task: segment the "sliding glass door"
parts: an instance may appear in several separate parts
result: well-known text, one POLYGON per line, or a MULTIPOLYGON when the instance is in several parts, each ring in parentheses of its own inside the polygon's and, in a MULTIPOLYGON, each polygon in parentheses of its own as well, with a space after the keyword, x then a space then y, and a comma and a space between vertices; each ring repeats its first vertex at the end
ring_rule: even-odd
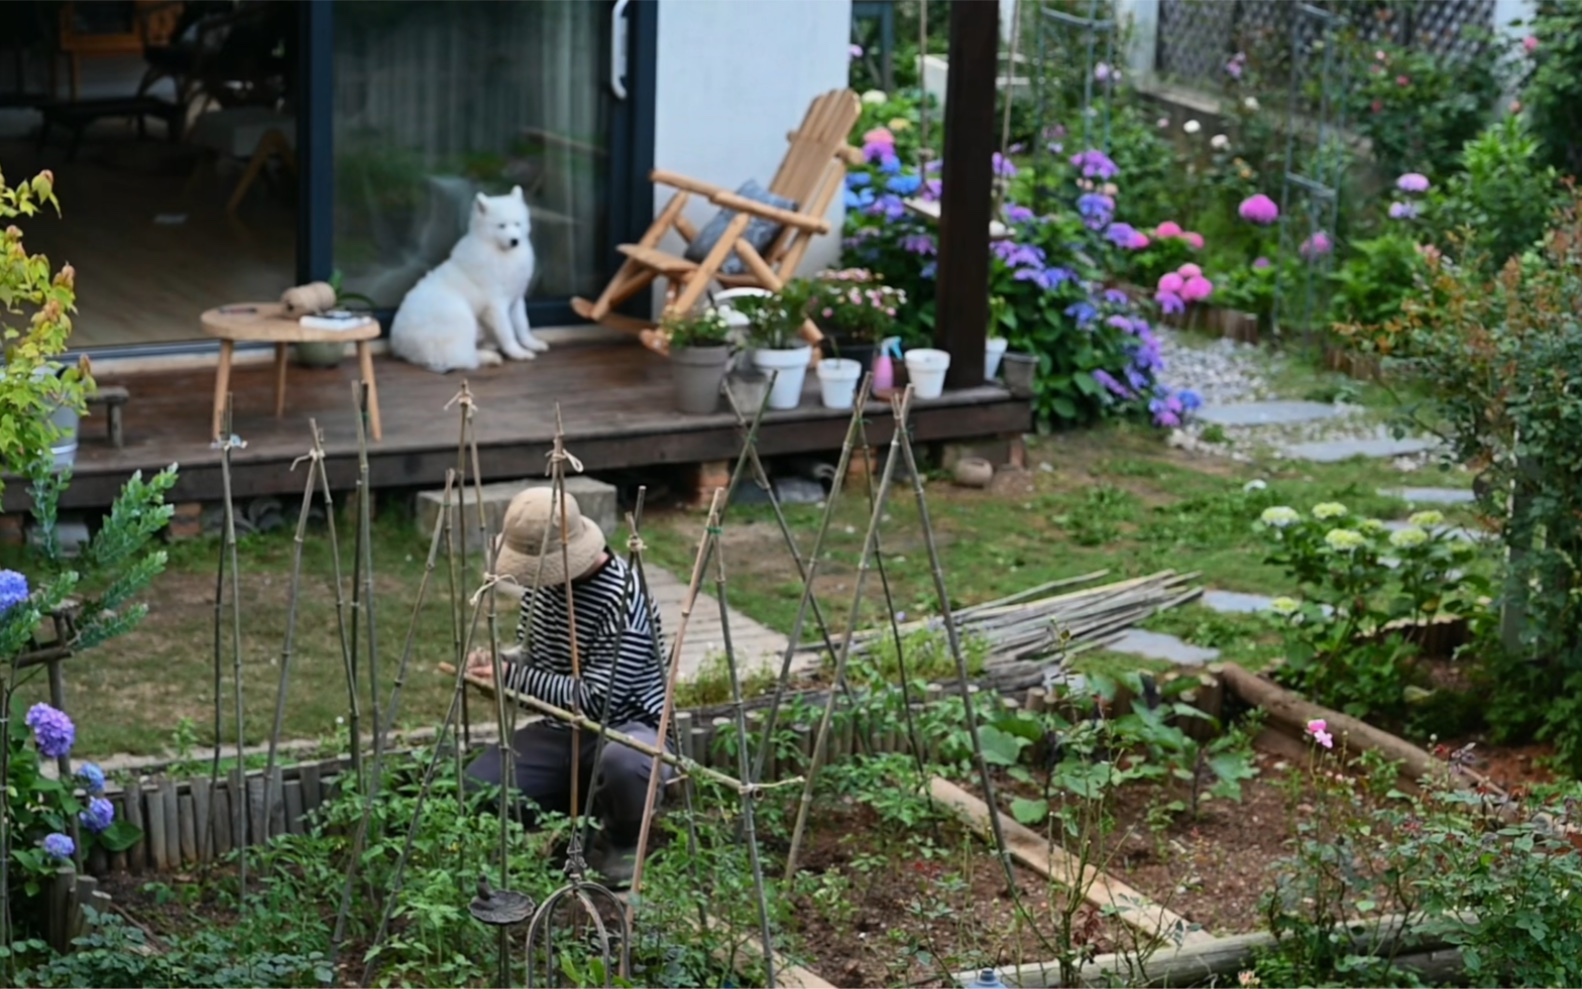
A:
POLYGON ((536 0, 527 3, 486 0, 336 0, 333 10, 333 268, 341 271, 345 290, 366 295, 382 310, 393 310, 416 280, 446 257, 467 226, 468 211, 477 193, 502 194, 520 185, 530 206, 538 273, 529 295, 530 315, 537 325, 573 321, 567 303, 573 295, 597 295, 613 269, 614 246, 651 217, 651 199, 636 192, 646 172, 641 149, 644 120, 651 121, 651 89, 634 86, 632 31, 639 12, 623 0, 536 0))

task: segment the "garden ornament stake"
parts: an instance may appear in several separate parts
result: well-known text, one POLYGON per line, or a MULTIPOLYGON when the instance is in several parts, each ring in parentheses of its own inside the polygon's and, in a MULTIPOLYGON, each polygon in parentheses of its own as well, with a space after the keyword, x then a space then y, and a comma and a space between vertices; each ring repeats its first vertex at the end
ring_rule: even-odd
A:
POLYGON ((624 904, 612 891, 573 872, 568 883, 552 893, 536 911, 529 926, 527 938, 526 986, 559 985, 560 968, 557 964, 555 916, 562 906, 579 905, 593 928, 602 964, 602 986, 614 987, 618 967, 619 976, 624 982, 630 969, 630 903, 624 904), (601 905, 610 908, 618 926, 613 935, 600 912, 601 905), (541 947, 542 951, 544 982, 537 978, 537 963, 541 947), (619 960, 612 966, 612 940, 619 945, 619 960))
MULTIPOLYGON (((859 626, 864 587, 878 527, 882 517, 898 459, 897 449, 905 434, 905 427, 914 389, 908 384, 899 403, 892 402, 895 420, 890 453, 885 462, 860 553, 851 606, 834 672, 835 683, 844 681, 855 631, 859 626)), ((788 884, 795 875, 798 857, 812 803, 818 773, 826 756, 836 700, 840 694, 835 690, 829 690, 816 734, 812 758, 809 764, 786 859, 785 880, 788 884)))
MULTIPOLYGON (((480 874, 477 881, 477 896, 469 903, 469 913, 479 922, 495 928, 497 933, 497 949, 499 970, 509 973, 509 928, 525 921, 534 914, 535 904, 528 895, 509 890, 494 891, 486 875, 480 874)), ((501 985, 510 986, 509 978, 501 980, 501 985)))

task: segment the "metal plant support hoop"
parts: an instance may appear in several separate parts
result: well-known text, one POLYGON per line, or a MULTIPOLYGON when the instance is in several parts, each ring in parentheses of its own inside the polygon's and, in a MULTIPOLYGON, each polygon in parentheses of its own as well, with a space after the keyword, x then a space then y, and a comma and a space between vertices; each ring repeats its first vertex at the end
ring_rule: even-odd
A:
MULTIPOLYGON (((1034 169, 1036 174, 1043 175, 1052 155, 1047 134, 1051 122, 1048 89, 1043 83, 1050 64, 1065 62, 1070 40, 1075 36, 1083 46, 1083 97, 1079 115, 1082 150, 1095 148, 1108 154, 1110 149, 1118 25, 1113 16, 1100 16, 1099 0, 1089 0, 1087 17, 1078 17, 1048 3, 1039 4, 1036 22, 1036 62, 1035 93, 1036 145, 1034 149, 1034 169), (1101 61, 1112 69, 1099 88, 1100 103, 1095 107, 1095 74, 1101 61), (1094 116, 1100 117, 1099 141, 1093 141, 1094 116), (1103 46, 1103 59, 1098 58, 1101 39, 1103 46)), ((1043 211, 1044 188, 1041 183, 1035 187, 1035 211, 1043 211)))

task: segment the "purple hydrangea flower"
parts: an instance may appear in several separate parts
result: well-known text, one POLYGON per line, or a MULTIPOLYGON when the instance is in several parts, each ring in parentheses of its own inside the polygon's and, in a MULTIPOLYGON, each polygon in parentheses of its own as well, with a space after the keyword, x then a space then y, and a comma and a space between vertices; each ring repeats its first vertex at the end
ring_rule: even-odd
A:
POLYGON ((1180 415, 1183 410, 1180 400, 1174 396, 1157 396, 1149 402, 1149 408, 1157 425, 1168 427, 1178 427, 1181 423, 1180 415))
POLYGON ((1072 156, 1069 163, 1079 169, 1083 177, 1091 179, 1101 179, 1105 180, 1115 177, 1119 170, 1113 161, 1102 150, 1090 149, 1072 156))
POLYGON ((22 573, 7 569, 0 569, 0 612, 5 612, 27 600, 30 592, 27 579, 22 573))
POLYGON ((1124 399, 1130 399, 1134 397, 1134 393, 1121 383, 1112 375, 1102 369, 1092 371, 1092 377, 1113 394, 1124 399))
POLYGON ((1431 184, 1427 177, 1419 173, 1405 173, 1398 178, 1396 185, 1398 189, 1404 192, 1415 194, 1427 192, 1431 184))
POLYGON ((863 47, 858 44, 852 43, 849 47, 849 58, 854 59, 862 58, 864 52, 863 47))
POLYGON ((1013 178, 1018 174, 1018 170, 1012 160, 996 151, 992 157, 993 175, 1003 178, 1013 178))
POLYGON ((43 702, 31 707, 25 717, 25 724, 33 729, 40 752, 47 757, 58 758, 68 755, 75 741, 75 727, 70 718, 64 713, 43 702))
POLYGON ((1093 321, 1098 315, 1097 309, 1090 303, 1086 301, 1078 301, 1067 307, 1064 311, 1065 315, 1075 320, 1079 327, 1085 326, 1093 321))
POLYGON ((1042 267, 1045 257, 1043 250, 1033 245, 1020 244, 1009 240, 995 242, 993 250, 1005 263, 1014 267, 1042 267))
POLYGON ((1124 291, 1112 288, 1105 290, 1102 294, 1103 301, 1109 304, 1123 306, 1130 305, 1131 299, 1124 291))
POLYGON ((933 236, 927 233, 913 233, 904 237, 901 242, 902 248, 908 252, 920 255, 934 255, 937 251, 937 246, 933 236))
POLYGON ((1238 208, 1238 213, 1241 218, 1257 225, 1266 226, 1274 223, 1279 218, 1279 208, 1267 195, 1260 193, 1249 197, 1242 202, 1238 208))
POLYGON ((1105 323, 1109 326, 1130 334, 1135 332, 1135 326, 1133 322, 1129 317, 1119 314, 1115 314, 1106 318, 1105 323))
POLYGON ((937 262, 931 261, 923 266, 918 273, 920 277, 927 280, 932 280, 936 277, 937 271, 937 262))
POLYGON ((1407 219, 1415 219, 1419 213, 1416 204, 1409 202, 1397 201, 1391 203, 1388 212, 1389 218, 1398 220, 1407 219))
POLYGON ((85 788, 90 795, 95 795, 103 792, 105 784, 105 776, 101 768, 93 763, 85 763, 77 768, 75 775, 83 782, 85 788))
POLYGON ((1270 260, 1266 257, 1261 257, 1261 256, 1252 261, 1252 268, 1256 270, 1261 270, 1269 268, 1271 264, 1270 260))
POLYGON ((1117 247, 1128 247, 1136 237, 1137 231, 1128 224, 1120 222, 1110 223, 1105 232, 1104 237, 1117 247))
POLYGON ((940 198, 942 190, 942 184, 941 179, 927 179, 921 187, 920 196, 926 201, 935 201, 940 198))
POLYGON ((1008 204, 1005 208, 1005 216, 1007 221, 1013 223, 1020 223, 1027 222, 1033 219, 1034 214, 1032 210, 1024 206, 1013 204, 1008 204))
POLYGON ((52 833, 44 838, 42 843, 44 851, 53 858, 64 860, 72 857, 76 852, 75 844, 69 836, 58 833, 52 833))
POLYGON ((114 808, 110 801, 102 797, 95 797, 90 800, 88 808, 78 814, 83 826, 93 833, 101 833, 110 827, 114 820, 114 808))
POLYGON ((1087 227, 1092 230, 1099 230, 1108 225, 1112 217, 1115 204, 1112 197, 1099 193, 1087 193, 1077 198, 1077 210, 1087 227))
POLYGON ((891 221, 897 220, 904 216, 906 212, 904 204, 900 197, 893 194, 888 193, 878 197, 865 210, 872 215, 880 215, 891 221))
POLYGON ((1183 313, 1186 307, 1185 302, 1180 295, 1175 292, 1159 290, 1154 297, 1156 303, 1160 306, 1161 312, 1166 315, 1173 315, 1183 313))
POLYGON ((899 173, 901 169, 901 161, 893 152, 882 156, 879 163, 879 171, 885 174, 894 175, 899 173))

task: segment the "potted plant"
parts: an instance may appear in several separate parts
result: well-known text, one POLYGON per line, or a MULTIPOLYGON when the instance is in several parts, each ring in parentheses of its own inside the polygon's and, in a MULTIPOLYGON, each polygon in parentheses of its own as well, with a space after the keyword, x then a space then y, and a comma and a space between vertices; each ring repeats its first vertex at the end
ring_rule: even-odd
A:
POLYGON ((812 283, 798 279, 788 283, 779 293, 736 299, 732 307, 749 321, 748 340, 752 348, 751 363, 762 372, 775 375, 767 407, 777 410, 793 409, 799 405, 807 368, 812 358, 812 348, 801 335, 801 329, 808 316, 815 293, 812 283))
POLYGON ((902 290, 882 284, 880 277, 864 269, 827 270, 819 275, 816 284, 817 292, 812 305, 816 322, 826 333, 835 356, 857 362, 862 372, 870 371, 878 343, 894 330, 897 311, 905 304, 906 294, 902 290))
POLYGON ((665 314, 660 325, 661 333, 669 340, 677 409, 684 414, 697 415, 711 414, 717 411, 721 389, 731 358, 730 327, 722 313, 712 308, 704 308, 689 312, 670 312, 665 314))
MULTIPOLYGON (((338 366, 345 357, 346 344, 338 342, 301 342, 293 345, 293 355, 301 366, 316 368, 333 368, 338 366)), ((328 282, 335 295, 331 308, 343 308, 355 303, 370 311, 374 308, 373 301, 365 295, 342 291, 343 273, 338 269, 333 272, 328 282)))

